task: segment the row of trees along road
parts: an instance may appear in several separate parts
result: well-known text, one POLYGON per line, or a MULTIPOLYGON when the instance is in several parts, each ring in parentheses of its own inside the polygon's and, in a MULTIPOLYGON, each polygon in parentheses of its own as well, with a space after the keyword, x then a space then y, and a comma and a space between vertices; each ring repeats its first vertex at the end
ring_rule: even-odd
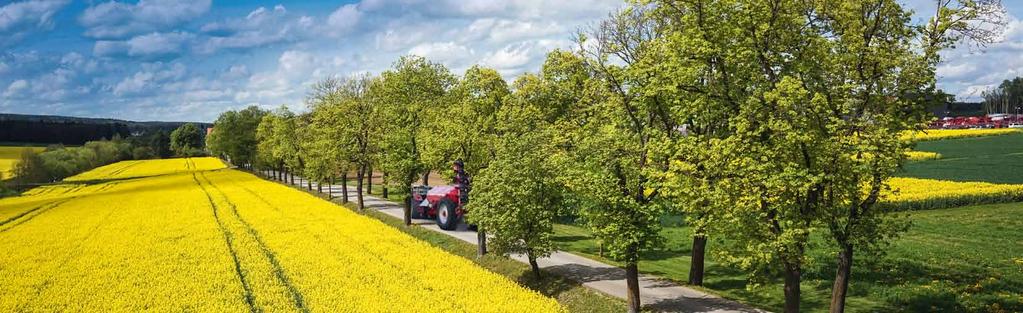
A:
MULTIPOLYGON (((348 181, 348 173, 356 173, 358 208, 363 209, 362 186, 374 169, 384 174, 385 186, 406 196, 415 182, 427 183, 430 171, 446 171, 454 159, 465 159, 467 173, 477 178, 466 218, 480 227, 481 252, 485 252, 484 230, 492 234, 491 248, 498 253, 526 253, 536 275, 540 275, 536 260, 556 249, 551 239, 555 218, 571 215, 586 223, 609 256, 622 262, 627 273, 629 311, 639 311, 638 263, 645 251, 662 244, 660 217, 680 213, 695 228, 690 284, 701 285, 708 238, 721 237, 720 259, 748 272, 752 281, 782 277, 786 312, 799 312, 801 273, 810 236, 818 233, 830 238, 837 261, 831 312, 843 312, 854 256, 877 257, 908 225, 905 219, 874 207, 908 147, 897 135, 927 122, 926 110, 937 98, 935 71, 941 51, 967 39, 984 45, 998 35, 983 26, 997 24, 1001 6, 997 1, 936 1, 934 18, 924 24, 913 24, 911 13, 894 0, 846 1, 665 1, 634 3, 580 34, 578 50, 550 52, 540 71, 519 76, 509 87, 496 70, 475 66, 458 78, 441 65, 419 57, 403 57, 378 76, 327 78, 311 88, 305 113, 296 114, 283 107, 270 113, 253 108, 223 114, 217 121, 209 148, 240 165, 277 169, 276 173, 299 173, 317 182, 348 181)), ((404 222, 411 223, 407 200, 404 222)))

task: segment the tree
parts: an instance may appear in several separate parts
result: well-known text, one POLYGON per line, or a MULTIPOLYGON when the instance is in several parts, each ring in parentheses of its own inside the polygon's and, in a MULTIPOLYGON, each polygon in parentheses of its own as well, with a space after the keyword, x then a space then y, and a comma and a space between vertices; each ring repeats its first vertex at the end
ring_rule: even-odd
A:
POLYGON ((136 147, 132 149, 132 159, 139 160, 151 159, 156 157, 156 153, 150 147, 146 146, 139 146, 141 147, 136 147))
MULTIPOLYGON (((453 77, 443 65, 430 62, 423 58, 412 56, 404 56, 395 63, 392 69, 381 74, 380 83, 372 85, 370 91, 381 107, 383 117, 386 121, 381 144, 383 151, 380 167, 386 172, 393 175, 393 181, 389 182, 402 194, 410 195, 412 184, 421 177, 425 177, 429 172, 429 168, 422 158, 422 151, 427 148, 423 140, 425 111, 432 110, 441 107, 448 91, 453 82, 453 77)), ((404 204, 405 225, 411 225, 411 212, 410 199, 405 199, 404 204)))
POLYGON ((257 127, 256 135, 257 141, 257 159, 261 165, 273 169, 275 178, 284 181, 284 162, 283 157, 279 155, 280 137, 276 134, 278 131, 276 127, 280 118, 275 112, 264 115, 257 127))
POLYGON ((201 130, 194 124, 190 123, 186 123, 173 131, 170 136, 170 147, 176 156, 184 157, 200 155, 203 142, 201 130))
POLYGON ((352 166, 348 154, 352 150, 349 142, 338 139, 345 138, 348 130, 343 127, 347 112, 343 111, 341 104, 344 93, 344 80, 336 77, 329 77, 315 84, 307 98, 307 105, 311 111, 311 117, 309 125, 309 138, 306 143, 310 165, 315 171, 322 168, 323 174, 328 181, 332 181, 336 177, 341 176, 342 190, 342 202, 348 203, 347 178, 347 173, 352 166))
POLYGON ((357 206, 359 210, 364 209, 363 186, 365 178, 372 179, 371 169, 379 149, 379 128, 381 124, 380 104, 382 100, 378 98, 379 94, 370 94, 371 87, 380 82, 367 75, 361 75, 342 80, 340 87, 340 96, 337 109, 344 113, 339 120, 340 124, 335 126, 340 128, 339 137, 334 139, 344 143, 348 162, 356 168, 357 189, 356 187, 357 206))
POLYGON ((969 0, 936 0, 935 15, 918 34, 919 26, 911 23, 907 12, 898 2, 879 0, 873 3, 835 4, 824 15, 824 23, 842 35, 828 38, 825 47, 834 47, 846 58, 839 58, 834 62, 852 69, 855 63, 856 71, 822 71, 826 82, 845 81, 840 85, 819 84, 817 94, 834 101, 847 103, 842 114, 819 126, 825 136, 831 135, 836 147, 823 161, 836 161, 827 165, 834 174, 817 184, 834 194, 822 193, 821 203, 830 235, 839 248, 830 309, 832 313, 844 312, 846 295, 852 271, 854 252, 859 251, 869 254, 881 252, 900 233, 907 229, 909 223, 875 207, 882 191, 890 188, 886 183, 905 159, 906 144, 899 139, 901 133, 918 128, 930 118, 925 111, 936 94, 936 68, 941 59, 940 51, 965 41, 985 45, 999 38, 1004 11, 999 1, 969 0))
MULTIPOLYGON (((486 154, 489 160, 486 167, 479 170, 472 193, 472 200, 468 206, 468 220, 491 234, 489 245, 496 252, 502 254, 520 253, 525 255, 536 277, 540 278, 541 274, 536 259, 548 256, 556 249, 552 239, 554 221, 563 206, 564 188, 559 178, 558 162, 552 162, 556 148, 552 144, 551 129, 539 110, 545 103, 531 101, 527 95, 529 88, 520 88, 524 93, 516 97, 505 97, 511 102, 502 104, 493 119, 492 127, 495 131, 489 136, 480 136, 488 139, 490 146, 486 154)), ((525 79, 523 85, 535 80, 525 79)), ((466 79, 475 76, 467 74, 466 79)))
MULTIPOLYGON (((956 41, 934 31, 970 32, 967 24, 931 23, 924 27, 911 24, 910 14, 895 1, 879 0, 854 2, 756 1, 744 3, 659 1, 655 3, 653 18, 666 22, 652 50, 669 55, 646 72, 666 74, 658 81, 668 81, 658 90, 674 102, 699 103, 693 107, 680 106, 681 118, 691 135, 679 142, 664 181, 677 184, 663 189, 694 207, 707 202, 711 210, 694 209, 690 212, 708 215, 705 220, 732 239, 722 252, 725 260, 739 265, 761 279, 779 271, 784 278, 785 312, 799 312, 801 275, 810 234, 822 228, 835 240, 838 263, 832 301, 833 312, 842 312, 855 248, 876 253, 908 226, 901 217, 873 208, 881 192, 901 161, 907 145, 899 140, 900 133, 920 126, 926 119, 925 109, 935 96, 934 73, 938 50, 956 41), (717 131, 704 132, 709 125, 717 131)), ((938 16, 943 18, 953 12, 939 8, 938 16)))
POLYGON ((13 169, 14 181, 20 184, 24 184, 40 182, 48 182, 51 178, 45 167, 44 168, 43 160, 39 153, 32 149, 23 149, 20 156, 13 169))
POLYGON ((574 181, 570 186, 584 203, 582 212, 594 233, 612 257, 621 260, 625 265, 628 290, 628 305, 630 312, 638 312, 641 306, 639 295, 638 264, 642 251, 659 245, 663 239, 659 235, 661 215, 666 211, 660 192, 651 179, 654 173, 667 167, 667 158, 656 153, 656 144, 675 132, 675 124, 668 112, 668 103, 649 88, 651 75, 639 66, 640 62, 657 62, 649 54, 649 44, 657 34, 658 20, 646 18, 645 6, 638 6, 613 14, 580 40, 584 68, 591 76, 584 86, 585 93, 580 98, 579 104, 586 114, 573 119, 571 155, 575 158, 572 172, 574 181))
POLYGON ((289 110, 286 106, 282 105, 279 109, 265 116, 257 128, 257 138, 260 142, 257 148, 267 162, 275 166, 279 172, 287 173, 284 180, 294 184, 294 172, 303 170, 304 162, 301 152, 300 137, 301 119, 289 110))
MULTIPOLYGON (((510 93, 507 84, 497 71, 477 65, 469 68, 461 79, 454 85, 449 94, 447 105, 443 109, 430 111, 429 123, 431 131, 423 135, 427 147, 423 152, 423 159, 430 169, 450 173, 450 163, 459 158, 465 162, 465 172, 474 177, 479 174, 481 169, 488 167, 490 161, 494 156, 495 127, 498 127, 497 114, 505 99, 510 93)), ((483 256, 487 251, 486 229, 477 227, 477 241, 478 255, 483 256)), ((472 217, 472 205, 467 205, 467 216, 472 217)))
POLYGON ((214 123, 213 129, 207 139, 207 146, 211 153, 225 158, 237 165, 249 167, 256 162, 256 129, 262 118, 267 112, 255 106, 251 106, 242 110, 236 111, 228 111, 221 114, 214 123))

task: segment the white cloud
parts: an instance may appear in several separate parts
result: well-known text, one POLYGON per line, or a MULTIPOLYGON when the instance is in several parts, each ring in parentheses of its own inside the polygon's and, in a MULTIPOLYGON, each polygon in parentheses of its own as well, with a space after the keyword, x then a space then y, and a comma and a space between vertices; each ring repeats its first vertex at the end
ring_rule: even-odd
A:
POLYGON ((494 26, 489 33, 492 40, 501 43, 519 39, 543 37, 566 32, 566 30, 554 21, 531 21, 509 20, 500 20, 494 26))
POLYGON ((74 69, 79 70, 86 73, 92 73, 98 70, 99 64, 96 60, 88 58, 77 52, 69 52, 62 56, 60 60, 60 63, 62 66, 74 69))
POLYGON ((272 10, 264 7, 260 7, 250 12, 243 18, 211 23, 202 26, 202 31, 210 36, 195 49, 200 53, 210 54, 227 49, 244 49, 264 46, 279 43, 299 41, 308 37, 307 33, 313 23, 310 17, 304 16, 292 19, 287 17, 287 9, 282 5, 277 5, 272 10))
POLYGON ((171 83, 184 77, 187 68, 181 63, 176 63, 168 67, 161 63, 148 64, 143 66, 143 70, 136 72, 133 76, 126 77, 113 87, 112 91, 115 96, 125 96, 139 94, 157 88, 157 83, 171 83))
POLYGON ((228 19, 225 21, 214 22, 205 24, 201 28, 202 31, 208 33, 232 33, 243 30, 255 30, 263 28, 269 24, 277 21, 286 15, 287 11, 285 7, 281 5, 277 5, 274 9, 271 10, 264 7, 259 7, 249 13, 243 18, 228 19))
POLYGON ((335 36, 343 35, 353 30, 358 24, 362 16, 362 14, 356 4, 346 4, 333 11, 328 17, 326 23, 327 32, 335 36))
POLYGON ((530 45, 520 44, 512 44, 493 52, 483 59, 481 63, 485 65, 493 67, 497 69, 512 69, 520 67, 528 63, 531 59, 532 48, 530 45))
POLYGON ((113 1, 89 7, 79 18, 79 22, 87 28, 85 35, 96 38, 123 38, 132 35, 162 30, 188 21, 206 13, 210 8, 211 0, 178 1, 174 0, 141 0, 135 4, 131 4, 113 1))
POLYGON ((9 85, 4 93, 4 97, 8 98, 16 96, 19 92, 28 88, 28 83, 25 79, 16 80, 9 85))
POLYGON ((475 52, 471 49, 465 46, 457 44, 453 42, 436 42, 432 43, 426 43, 415 46, 408 51, 408 54, 421 56, 431 60, 447 64, 449 66, 456 67, 462 65, 467 61, 471 61, 475 52))
POLYGON ((248 68, 244 65, 240 64, 238 65, 234 65, 229 68, 220 78, 230 80, 235 80, 239 79, 246 78, 250 75, 248 68))
POLYGON ((938 87, 954 95, 961 101, 980 101, 983 92, 995 87, 1004 80, 1023 75, 1023 60, 1018 56, 1023 55, 1023 22, 1013 15, 1008 15, 1006 26, 1002 34, 1001 42, 992 44, 982 49, 966 44, 962 44, 955 49, 942 52, 942 62, 937 69, 938 79, 938 87))
POLYGON ((346 62, 337 57, 323 57, 308 52, 296 50, 289 50, 282 53, 277 60, 277 66, 274 70, 252 74, 245 86, 239 89, 234 96, 234 101, 240 103, 259 103, 272 106, 284 104, 290 105, 294 109, 300 109, 309 86, 315 82, 328 76, 339 74, 346 62))
POLYGON ((54 26, 53 15, 69 2, 65 0, 30 0, 28 1, 10 2, 0 7, 0 46, 8 45, 18 42, 31 32, 38 29, 50 29, 54 26))
POLYGON ((0 32, 6 32, 11 31, 20 26, 52 27, 52 16, 61 8, 68 3, 66 0, 32 0, 28 1, 12 2, 0 7, 0 32))
POLYGON ((94 46, 93 53, 98 56, 117 56, 144 57, 151 58, 173 56, 179 55, 185 52, 190 43, 195 39, 195 35, 183 32, 171 32, 167 33, 152 33, 133 37, 125 41, 97 41, 94 46))

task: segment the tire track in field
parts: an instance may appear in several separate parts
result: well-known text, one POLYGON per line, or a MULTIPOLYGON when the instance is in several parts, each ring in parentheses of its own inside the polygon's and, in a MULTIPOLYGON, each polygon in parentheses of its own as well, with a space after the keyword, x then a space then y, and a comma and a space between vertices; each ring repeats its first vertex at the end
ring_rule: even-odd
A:
POLYGON ((219 229, 223 236, 230 253, 233 260, 235 271, 242 286, 244 291, 243 297, 251 313, 263 312, 255 306, 254 295, 243 271, 234 245, 233 235, 228 231, 219 217, 218 208, 212 197, 206 187, 198 180, 197 176, 193 173, 193 179, 203 192, 207 198, 212 210, 219 229))
POLYGON ((65 199, 59 200, 35 207, 5 220, 0 222, 0 234, 21 225, 50 210, 74 199, 78 198, 78 196, 65 199))
MULTIPOLYGON (((394 264, 380 255, 373 253, 365 253, 378 263, 385 265, 395 272, 399 273, 399 276, 404 278, 406 283, 412 285, 424 281, 417 276, 415 270, 398 267, 394 264)), ((244 184, 238 184, 239 187, 251 194, 277 212, 281 212, 283 217, 289 220, 296 221, 284 213, 282 209, 271 203, 265 198, 249 188, 244 186, 244 184)), ((343 239, 348 243, 357 247, 356 249, 362 251, 373 251, 376 247, 371 247, 356 240, 352 237, 338 231, 333 231, 334 234, 343 239)), ((311 232, 304 228, 299 228, 300 231, 311 236, 319 243, 334 253, 335 256, 340 255, 345 255, 344 252, 327 244, 327 241, 323 239, 321 235, 311 232)), ((342 258, 341 261, 348 261, 342 258)))
POLYGON ((112 177, 116 175, 120 175, 122 173, 135 166, 142 164, 142 162, 140 161, 136 161, 131 163, 126 166, 120 168, 115 171, 105 175, 103 176, 112 177))
POLYGON ((234 216, 242 225, 246 231, 255 241, 266 259, 272 266, 275 277, 286 287, 296 307, 303 312, 310 312, 305 305, 304 297, 288 276, 284 269, 280 264, 275 252, 267 246, 262 237, 238 212, 236 205, 230 201, 226 194, 219 187, 212 183, 204 173, 199 173, 206 182, 210 186, 219 193, 230 208, 234 216))

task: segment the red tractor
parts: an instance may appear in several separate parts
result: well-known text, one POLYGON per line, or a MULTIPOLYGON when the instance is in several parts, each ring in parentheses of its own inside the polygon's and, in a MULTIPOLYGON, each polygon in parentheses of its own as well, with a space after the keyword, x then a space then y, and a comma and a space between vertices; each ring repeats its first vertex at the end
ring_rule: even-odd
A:
POLYGON ((411 218, 424 219, 435 219, 438 226, 444 230, 454 230, 457 226, 459 221, 463 216, 465 212, 463 208, 465 198, 459 187, 455 186, 434 186, 418 185, 412 187, 411 214, 411 218))

